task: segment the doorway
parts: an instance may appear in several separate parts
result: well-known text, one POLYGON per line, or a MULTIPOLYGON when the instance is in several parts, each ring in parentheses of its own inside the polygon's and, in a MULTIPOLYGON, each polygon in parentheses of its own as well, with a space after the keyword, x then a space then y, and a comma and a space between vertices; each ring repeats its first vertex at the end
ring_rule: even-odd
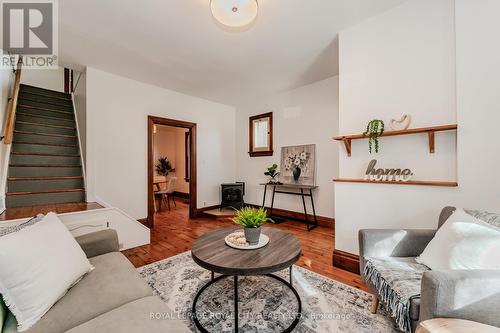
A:
MULTIPOLYGON (((196 155, 196 124, 194 123, 153 116, 148 116, 148 196, 148 216, 147 220, 149 228, 154 228, 154 221, 156 201, 155 194, 159 181, 155 181, 156 173, 156 166, 157 162, 156 158, 159 153, 157 149, 155 153, 155 136, 160 126, 167 126, 176 129, 185 129, 182 132, 182 138, 184 145, 176 145, 184 147, 183 161, 178 163, 180 169, 177 173, 182 175, 182 179, 178 181, 187 183, 189 191, 188 195, 189 199, 189 218, 195 218, 197 210, 197 178, 196 155)), ((165 183, 167 183, 167 179, 165 176, 165 183)), ((176 168, 175 164, 171 167, 176 168)))

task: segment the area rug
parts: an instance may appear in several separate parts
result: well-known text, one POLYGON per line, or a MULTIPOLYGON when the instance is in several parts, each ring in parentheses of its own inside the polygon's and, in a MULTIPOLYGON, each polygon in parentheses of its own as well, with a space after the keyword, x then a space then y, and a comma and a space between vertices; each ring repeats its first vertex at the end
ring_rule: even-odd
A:
MULTIPOLYGON (((389 333, 398 332, 393 321, 382 306, 376 315, 370 313, 369 308, 371 298, 369 294, 300 267, 294 266, 293 284, 301 297, 302 303, 302 316, 294 332, 365 333, 389 333)), ((262 277, 239 277, 239 332, 270 333, 280 332, 291 324, 297 309, 297 301, 293 293, 286 287, 276 280, 262 275, 262 277)), ((197 291, 211 279, 210 272, 200 267, 193 261, 189 251, 181 254, 137 269, 141 275, 170 308, 177 318, 183 319, 193 332, 198 332, 192 318, 192 302, 197 291)), ((198 317, 208 332, 234 332, 233 301, 233 279, 221 279, 204 291, 199 300, 197 308, 198 317)), ((288 281, 288 270, 275 274, 288 281)))

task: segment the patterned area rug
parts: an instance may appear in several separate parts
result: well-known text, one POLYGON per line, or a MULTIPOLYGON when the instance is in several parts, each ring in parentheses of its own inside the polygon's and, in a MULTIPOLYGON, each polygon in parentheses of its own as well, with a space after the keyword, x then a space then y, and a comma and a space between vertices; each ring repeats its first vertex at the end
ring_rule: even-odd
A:
MULTIPOLYGON (((293 284, 302 299, 302 317, 294 332, 385 333, 398 332, 393 321, 381 306, 376 316, 369 312, 370 298, 369 294, 297 266, 294 266, 293 272, 294 276, 293 284)), ((297 301, 293 293, 285 286, 271 277, 239 277, 239 332, 271 333, 280 332, 291 324, 297 309, 297 301)), ((139 268, 139 272, 158 295, 162 298, 178 317, 186 321, 193 332, 197 332, 191 313, 192 302, 197 291, 210 280, 210 272, 200 267, 193 261, 189 251, 179 255, 139 268)), ((198 302, 197 311, 200 321, 209 332, 233 332, 233 281, 230 277, 219 281, 205 290, 198 302)), ((275 274, 288 281, 288 270, 275 274)))

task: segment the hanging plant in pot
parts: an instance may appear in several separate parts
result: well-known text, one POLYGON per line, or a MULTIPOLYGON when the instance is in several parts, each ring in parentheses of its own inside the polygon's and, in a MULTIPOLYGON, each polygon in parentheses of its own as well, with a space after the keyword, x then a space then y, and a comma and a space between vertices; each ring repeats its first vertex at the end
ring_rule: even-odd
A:
POLYGON ((261 226, 267 221, 273 222, 267 215, 266 211, 262 208, 257 209, 250 207, 246 207, 236 212, 236 216, 233 218, 233 222, 243 227, 246 241, 251 245, 254 245, 259 243, 261 232, 261 226))
POLYGON ((378 153, 379 151, 379 144, 378 137, 382 135, 384 131, 385 127, 383 120, 375 119, 368 123, 366 130, 363 134, 368 137, 369 145, 369 151, 371 154, 374 147, 375 152, 378 153))

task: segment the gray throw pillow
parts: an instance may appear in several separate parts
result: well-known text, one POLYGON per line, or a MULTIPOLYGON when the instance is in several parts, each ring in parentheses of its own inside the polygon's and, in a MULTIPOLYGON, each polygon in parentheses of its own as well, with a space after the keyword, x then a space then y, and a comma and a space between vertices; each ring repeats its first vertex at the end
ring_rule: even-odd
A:
POLYGON ((0 237, 4 236, 11 233, 19 231, 28 226, 30 226, 40 221, 44 218, 44 214, 38 214, 27 221, 15 226, 1 227, 1 224, 0 227, 0 237))

